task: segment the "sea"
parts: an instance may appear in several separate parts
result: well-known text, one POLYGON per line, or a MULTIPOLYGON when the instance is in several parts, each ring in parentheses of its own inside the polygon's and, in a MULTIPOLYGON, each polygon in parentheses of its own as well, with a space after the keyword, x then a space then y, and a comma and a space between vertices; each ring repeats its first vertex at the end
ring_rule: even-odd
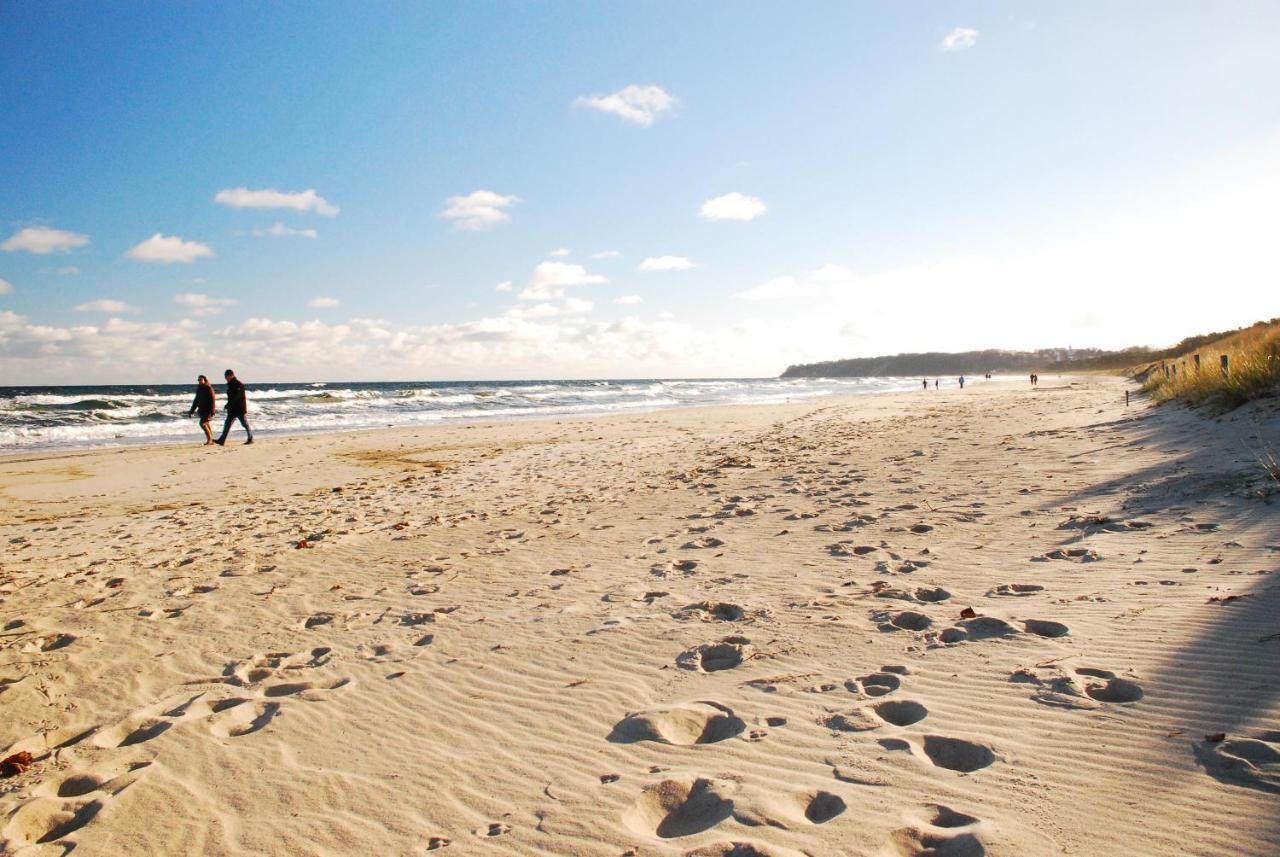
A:
MULTIPOLYGON (((874 378, 810 379, 565 380, 549 381, 314 383, 248 384, 249 420, 255 434, 263 436, 417 426, 444 423, 610 414, 695 406, 799 402, 834 395, 915 389, 918 378, 874 378)), ((107 447, 197 441, 201 436, 195 419, 187 416, 194 394, 193 385, 105 385, 101 386, 0 387, 0 452, 107 447)), ((221 430, 223 387, 218 384, 219 412, 214 419, 215 430, 221 430)))

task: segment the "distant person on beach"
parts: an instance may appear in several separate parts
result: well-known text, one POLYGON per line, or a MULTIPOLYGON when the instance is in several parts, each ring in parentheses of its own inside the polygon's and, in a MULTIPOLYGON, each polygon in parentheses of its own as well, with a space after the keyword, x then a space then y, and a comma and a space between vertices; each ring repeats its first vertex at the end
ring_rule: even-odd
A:
POLYGON ((214 442, 223 446, 235 420, 239 420, 249 438, 245 441, 246 445, 253 443, 253 435, 246 418, 247 408, 247 402, 244 384, 237 378, 233 370, 228 369, 223 373, 226 380, 226 416, 221 436, 214 442))
POLYGON ((959 384, 960 390, 964 388, 965 381, 965 377, 963 375, 959 377, 959 384))
POLYGON ((923 389, 927 390, 928 388, 928 384, 927 379, 922 379, 922 381, 923 389))
POLYGON ((935 378, 934 387, 935 389, 939 389, 940 379, 935 378))
POLYGON ((188 416, 199 413, 199 424, 206 438, 205 445, 210 445, 214 443, 210 426, 210 422, 216 411, 216 393, 205 375, 199 375, 195 395, 188 416))

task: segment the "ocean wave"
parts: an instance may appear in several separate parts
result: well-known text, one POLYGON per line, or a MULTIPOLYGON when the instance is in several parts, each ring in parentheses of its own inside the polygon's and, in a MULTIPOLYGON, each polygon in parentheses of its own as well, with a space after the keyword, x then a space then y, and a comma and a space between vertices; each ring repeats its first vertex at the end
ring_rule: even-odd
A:
MULTIPOLYGON (((286 434, 340 431, 458 421, 498 420, 615 413, 692 406, 789 402, 838 394, 915 388, 919 379, 879 378, 871 379, 701 379, 514 382, 356 383, 321 382, 249 386, 250 420, 256 432, 286 434)), ((190 385, 54 388, 0 388, 0 451, 128 445, 164 442, 190 442, 199 435, 193 420, 186 415, 195 389, 190 385)), ((219 425, 223 417, 224 390, 218 384, 219 425)))

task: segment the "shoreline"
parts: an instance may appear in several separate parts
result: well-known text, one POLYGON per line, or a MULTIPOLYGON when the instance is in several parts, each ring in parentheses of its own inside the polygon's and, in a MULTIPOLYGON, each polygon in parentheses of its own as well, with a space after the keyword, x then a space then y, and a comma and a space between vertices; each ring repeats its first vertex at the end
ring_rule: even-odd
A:
MULTIPOLYGON (((730 408, 796 407, 873 396, 895 396, 918 392, 912 390, 871 390, 853 393, 827 393, 796 397, 792 402, 726 402, 664 405, 624 410, 571 413, 533 413, 508 415, 501 418, 469 417, 444 417, 437 421, 384 426, 295 430, 254 429, 255 437, 282 439, 306 437, 350 436, 371 433, 445 430, 456 427, 484 426, 492 428, 510 423, 528 423, 637 417, 672 411, 730 408)), ((31 455, 42 456, 36 460, 63 455, 82 455, 168 448, 180 449, 189 446, 183 442, 169 440, 139 441, 114 445, 22 449, 0 448, 0 463, 31 455)), ((243 429, 237 424, 229 438, 229 446, 235 446, 243 436, 243 429)), ((193 445, 200 446, 198 426, 191 417, 193 445)), ((1011 383, 1009 379, 998 377, 978 384, 1011 383)), ((937 390, 930 389, 928 393, 940 395, 957 392, 949 389, 937 390)), ((211 424, 216 434, 221 422, 220 411, 211 424)), ((254 416, 251 401, 250 420, 254 416)), ((1069 379, 1076 376, 1054 376, 1069 379)))
POLYGON ((1124 407, 1125 379, 1072 375, 1041 386, 996 382, 952 392, 863 394, 790 404, 683 407, 647 413, 297 435, 237 451, 173 445, 0 459, 0 702, 0 751, 32 753, 31 768, 0 783, 0 850, 75 848, 85 853, 262 855, 371 853, 562 854, 651 857, 982 854, 1000 857, 1078 853, 1273 855, 1280 770, 1265 760, 1280 743, 1280 648, 1280 525, 1248 443, 1280 441, 1277 402, 1216 422, 1176 408, 1124 407))

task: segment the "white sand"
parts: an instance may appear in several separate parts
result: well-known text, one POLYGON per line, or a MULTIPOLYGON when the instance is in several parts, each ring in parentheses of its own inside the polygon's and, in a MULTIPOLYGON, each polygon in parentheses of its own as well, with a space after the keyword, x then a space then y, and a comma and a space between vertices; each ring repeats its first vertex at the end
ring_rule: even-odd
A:
POLYGON ((1280 444, 1276 407, 1255 407, 1218 423, 1172 408, 1124 407, 1121 381, 1045 379, 1038 390, 1004 383, 785 406, 691 410, 625 417, 272 439, 244 448, 155 448, 0 460, 0 748, 33 753, 31 769, 0 781, 0 842, 14 853, 319 855, 482 854, 597 855, 1277 855, 1280 832, 1280 515, 1249 445, 1280 444))

